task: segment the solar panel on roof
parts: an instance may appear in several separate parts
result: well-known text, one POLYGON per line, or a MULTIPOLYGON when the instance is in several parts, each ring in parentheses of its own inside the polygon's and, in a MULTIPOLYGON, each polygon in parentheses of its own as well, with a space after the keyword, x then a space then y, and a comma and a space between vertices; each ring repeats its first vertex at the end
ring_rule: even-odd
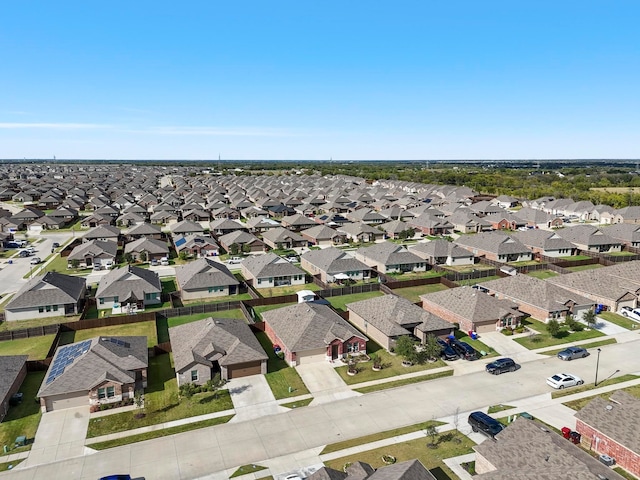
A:
POLYGON ((185 239, 184 237, 179 239, 175 242, 175 246, 178 247, 186 243, 186 237, 185 239))

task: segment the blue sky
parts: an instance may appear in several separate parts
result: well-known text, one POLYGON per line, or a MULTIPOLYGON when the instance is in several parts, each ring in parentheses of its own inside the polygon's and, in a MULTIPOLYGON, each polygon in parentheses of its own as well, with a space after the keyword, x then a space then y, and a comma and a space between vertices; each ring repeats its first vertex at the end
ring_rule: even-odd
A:
POLYGON ((398 1, 279 1, 201 2, 129 1, 95 2, 50 1, 4 2, 0 13, 0 158, 201 159, 382 159, 640 158, 640 29, 640 3, 636 1, 398 1))

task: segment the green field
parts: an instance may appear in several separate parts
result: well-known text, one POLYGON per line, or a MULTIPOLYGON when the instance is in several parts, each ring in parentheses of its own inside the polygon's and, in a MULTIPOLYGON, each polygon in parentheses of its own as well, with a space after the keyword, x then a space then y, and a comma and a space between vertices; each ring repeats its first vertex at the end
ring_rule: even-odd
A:
POLYGON ((604 336, 602 333, 594 329, 570 333, 567 325, 561 324, 560 331, 556 337, 552 337, 548 332, 544 323, 532 318, 529 318, 522 323, 530 327, 540 333, 513 339, 528 349, 536 349, 549 346, 565 344, 604 336))
POLYGON ((420 295, 446 290, 448 287, 440 283, 435 284, 411 287, 407 287, 398 289, 393 289, 394 293, 407 299, 414 303, 420 302, 420 295))
POLYGON ((44 336, 27 338, 0 342, 0 355, 28 355, 30 360, 40 360, 45 359, 56 335, 46 335, 44 336))
POLYGON ((362 293, 339 296, 329 297, 326 298, 336 310, 341 311, 346 311, 346 304, 377 297, 384 295, 384 294, 378 291, 374 291, 370 292, 366 292, 362 293))

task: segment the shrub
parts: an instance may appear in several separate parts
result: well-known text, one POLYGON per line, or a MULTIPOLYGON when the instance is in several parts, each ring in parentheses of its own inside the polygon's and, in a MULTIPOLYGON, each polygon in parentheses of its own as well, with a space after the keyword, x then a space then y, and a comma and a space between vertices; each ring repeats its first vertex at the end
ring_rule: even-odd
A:
POLYGON ((560 326, 557 320, 555 319, 550 319, 547 324, 546 328, 549 334, 553 337, 557 337, 560 331, 560 326))
POLYGON ((512 336, 514 332, 509 328, 505 328, 501 330, 501 333, 506 336, 512 336))

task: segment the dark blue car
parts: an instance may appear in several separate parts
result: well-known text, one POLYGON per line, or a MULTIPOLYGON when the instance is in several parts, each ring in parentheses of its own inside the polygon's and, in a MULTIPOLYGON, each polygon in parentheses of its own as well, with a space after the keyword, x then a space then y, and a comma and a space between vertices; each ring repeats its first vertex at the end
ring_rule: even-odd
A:
POLYGON ((440 338, 437 338, 438 343, 442 349, 441 353, 441 357, 446 360, 456 360, 460 357, 453 348, 446 342, 440 338))

